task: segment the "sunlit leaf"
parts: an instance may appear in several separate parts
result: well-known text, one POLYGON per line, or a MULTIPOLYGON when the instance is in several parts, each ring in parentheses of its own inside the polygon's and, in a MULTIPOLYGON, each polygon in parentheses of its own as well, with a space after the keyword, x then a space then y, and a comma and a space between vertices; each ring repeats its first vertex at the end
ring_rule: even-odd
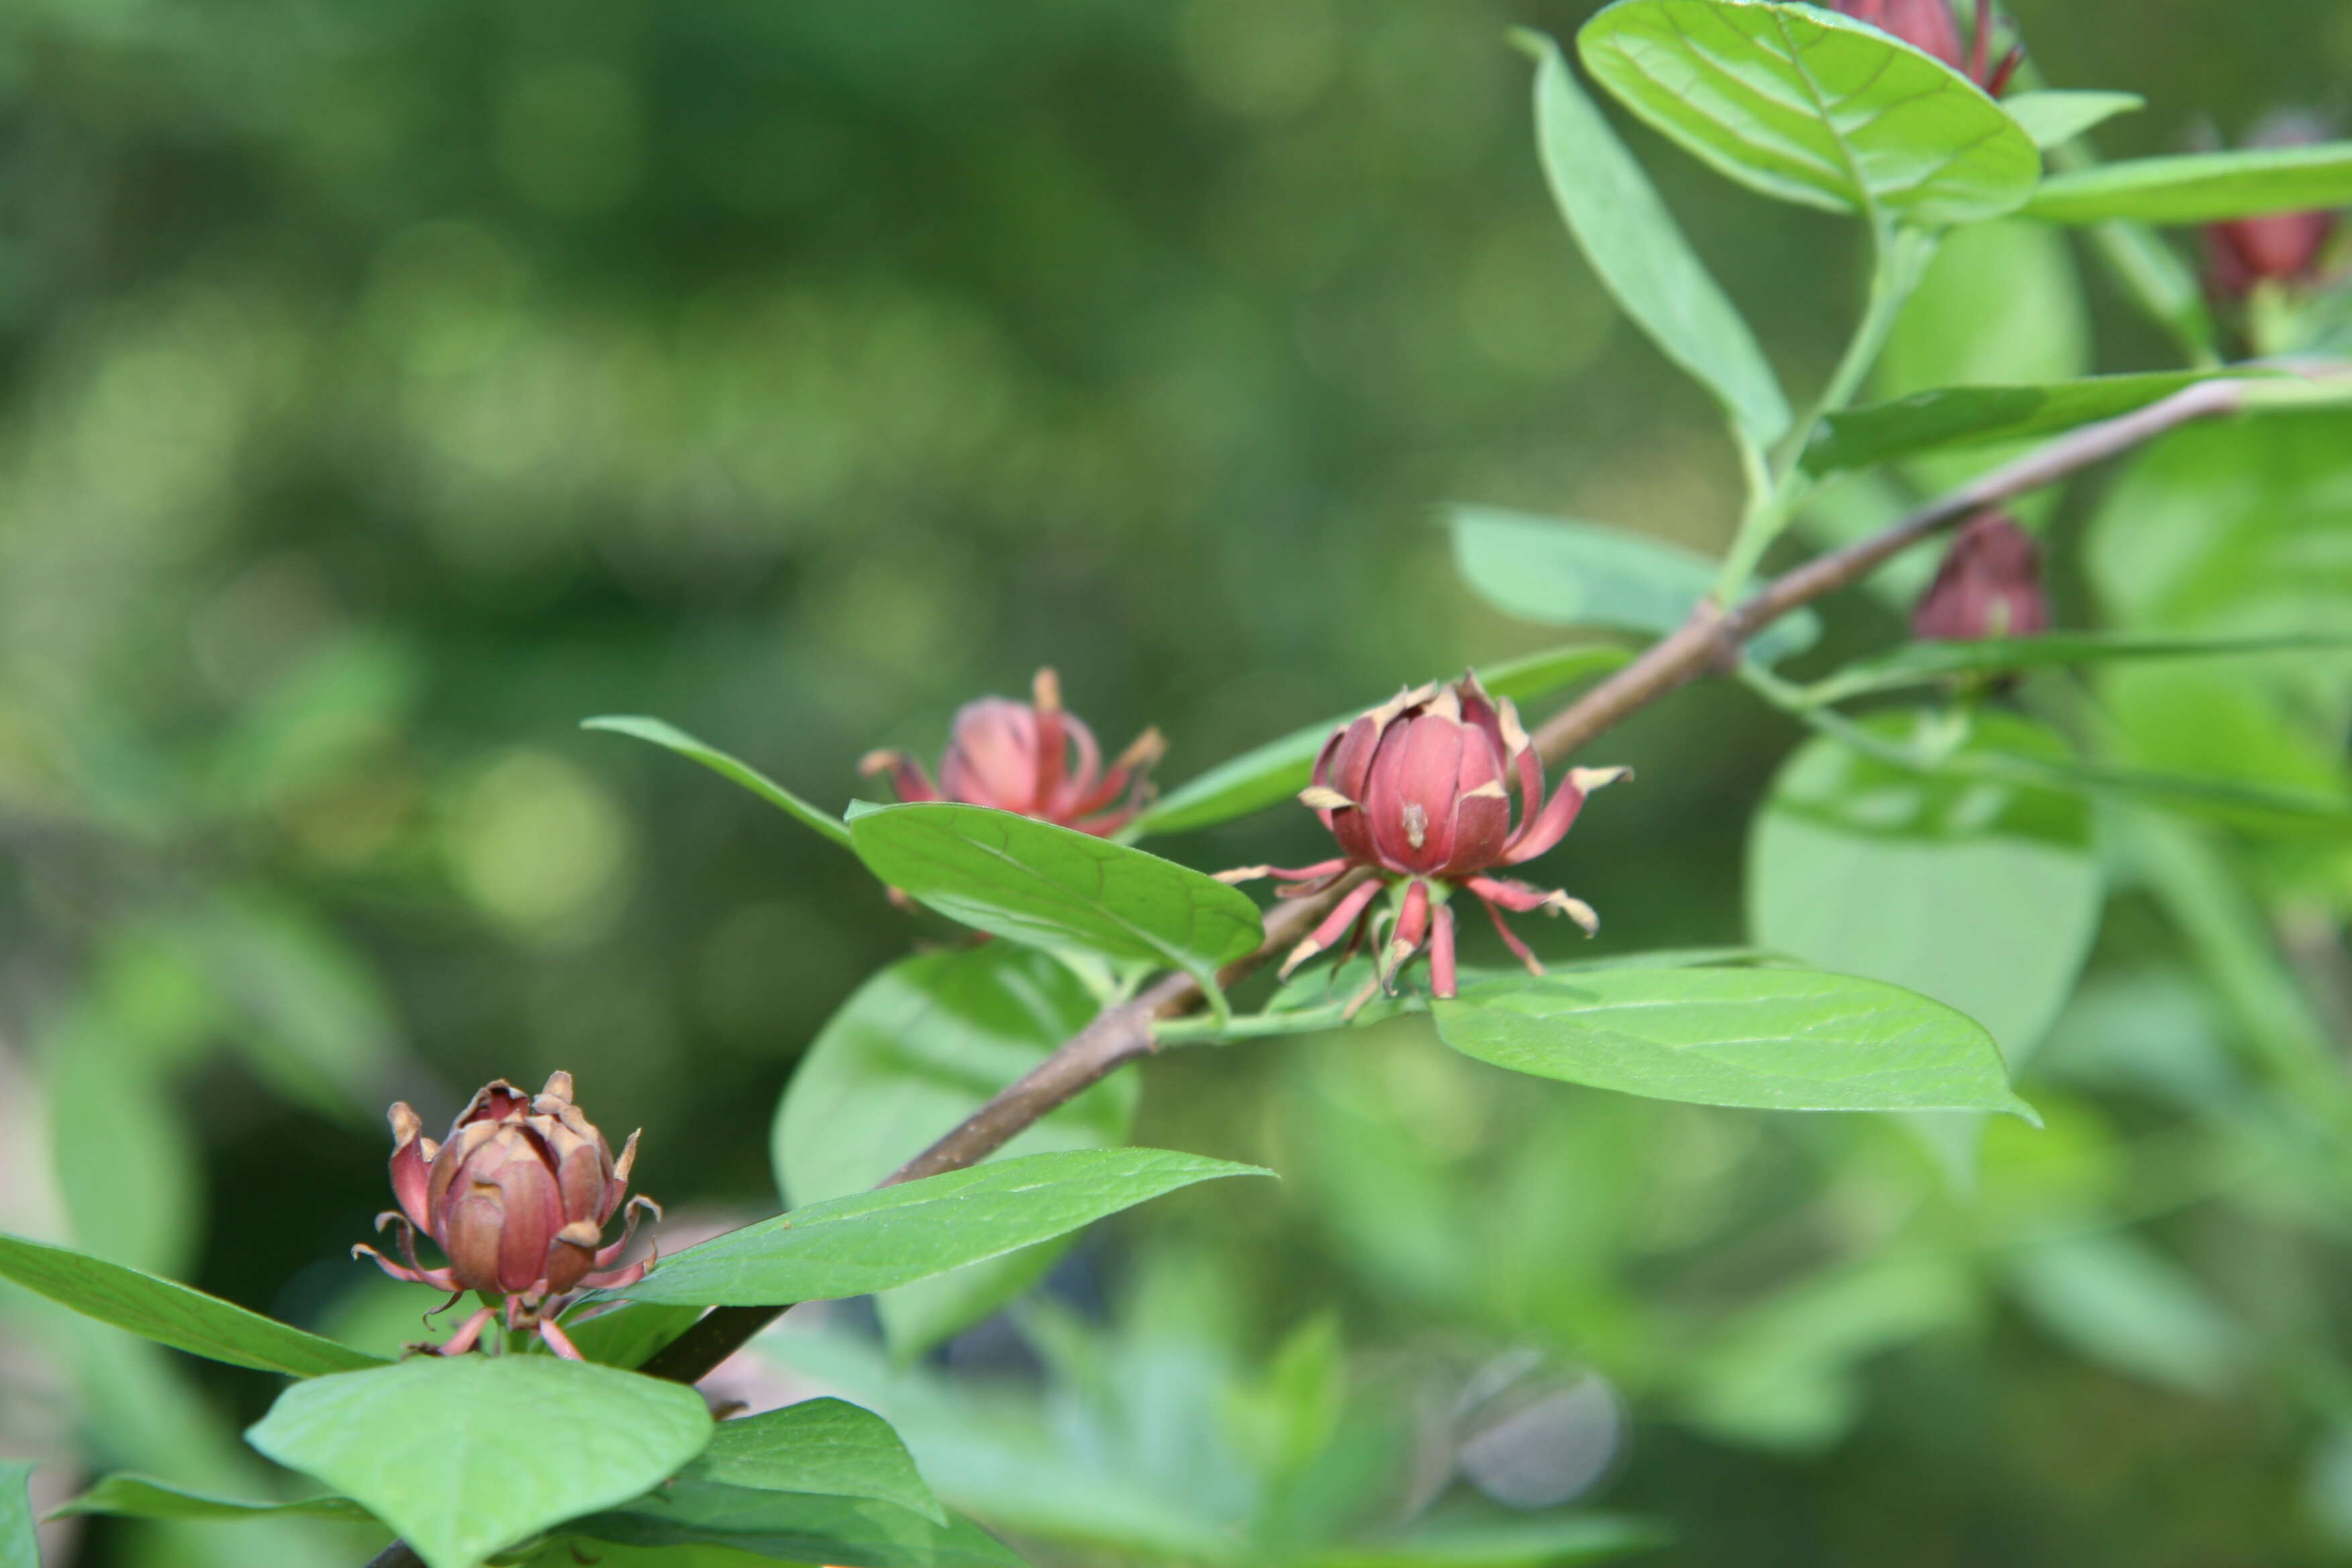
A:
POLYGON ((275 1516, 313 1518, 363 1524, 377 1523, 375 1516, 349 1498, 329 1495, 290 1501, 254 1501, 213 1496, 144 1476, 120 1473, 102 1479, 87 1491, 55 1510, 53 1516, 89 1514, 158 1520, 228 1521, 275 1516))
POLYGON ((2000 107, 2027 132, 2038 147, 2048 148, 2067 142, 2113 117, 2145 108, 2145 98, 2129 92, 2092 90, 2042 90, 2014 93, 2001 100, 2000 107))
MULTIPOLYGON (((1448 508, 1457 568, 1473 589, 1507 613, 1546 624, 1612 627, 1656 635, 1672 632, 1715 586, 1717 566, 1703 555, 1638 534, 1593 523, 1540 517, 1496 508, 1457 504, 1448 508)), ((1750 645, 1754 656, 1769 664, 1802 650, 1819 637, 1820 620, 1809 610, 1801 610, 1776 622, 1750 645)))
POLYGON ((289 1387, 247 1437, 264 1455, 332 1486, 401 1533, 430 1568, 478 1568, 488 1556, 562 1521, 641 1495, 672 1475, 702 1449, 711 1435, 710 1416, 699 1393, 682 1384, 547 1355, 417 1357, 395 1365, 319 1378, 289 1387))
POLYGON ((1690 247, 1645 175, 1577 82, 1552 39, 1522 29, 1514 38, 1536 58, 1535 108, 1538 147, 1554 200, 1596 274, 1627 314, 1671 360, 1709 387, 1757 447, 1769 446, 1787 431, 1791 416, 1785 397, 1749 329, 1690 247))
POLYGON ((1804 465, 1815 473, 1865 467, 1938 448, 2048 436, 2137 410, 2200 381, 2251 374, 2242 370, 2222 370, 2105 375, 2033 386, 1957 386, 1921 392, 1894 401, 1828 415, 1803 457, 1804 465))
MULTIPOLYGON (((1098 1001, 1069 969, 1048 955, 1008 942, 908 957, 874 975, 834 1015, 798 1065, 780 1106, 772 1138, 773 1166, 788 1204, 803 1205, 868 1191, 881 1184, 902 1162, 947 1132, 1093 1017, 1098 1001)), ((886 1329, 899 1354, 913 1354, 988 1314, 1032 1283, 1058 1253, 1051 1243, 912 1283, 877 1299, 886 1329)), ((1104 1079, 1013 1139, 998 1157, 1118 1145, 1126 1140, 1140 1089, 1134 1074, 1117 1074, 1104 1079)))
POLYGON ((578 1520, 564 1531, 592 1541, 649 1547, 725 1547, 757 1557, 806 1563, 824 1563, 869 1568, 1021 1568, 1023 1559, 967 1520, 951 1516, 943 1526, 917 1512, 866 1498, 809 1496, 747 1489, 682 1479, 626 1507, 578 1520))
POLYGON ((2024 208, 2026 216, 2055 223, 2087 224, 2119 218, 2161 225, 2189 225, 2286 211, 2352 205, 2352 141, 2324 143, 2171 155, 2112 163, 2045 179, 2024 208))
POLYGON ((79 1313, 192 1354, 240 1366, 304 1377, 383 1365, 381 1359, 319 1337, 180 1284, 80 1253, 0 1233, 0 1277, 56 1300, 79 1313))
MULTIPOLYGON (((2073 794, 1948 775, 1921 776, 1822 738, 1800 749, 1782 768, 1751 827, 1747 882, 1750 928, 1756 941, 1827 969, 1898 984, 1960 1011, 1988 1028, 2013 1068, 2040 1043, 2074 985, 2097 928, 2105 891, 2087 805, 2073 794)), ((2063 741, 2021 716, 1979 713, 1974 740, 2014 752, 2070 755, 2063 741)), ((1871 721, 1884 733, 1907 733, 1912 716, 1897 712, 1871 721)))
POLYGON ((873 1500, 914 1511, 944 1527, 950 1521, 898 1435, 881 1416, 840 1399, 820 1398, 719 1423, 703 1454, 681 1473, 681 1479, 767 1491, 873 1500))
POLYGON ((1794 1110, 1985 1110, 2032 1117, 2010 1089, 2000 1054, 1984 1027, 1940 1003, 1877 981, 1796 970, 1685 968, 1607 971, 1464 985, 1460 998, 1432 1005, 1441 1035, 1456 1051, 1511 1070, 1654 1098, 1708 1104, 1794 1110))
POLYGON ((1255 950, 1263 936, 1259 910, 1246 896, 1202 873, 1138 849, 1072 829, 985 807, 934 802, 861 811, 851 824, 854 847, 877 877, 952 919, 1003 937, 1048 948, 1076 948, 1119 961, 1142 961, 1204 974, 1255 950))
MULTIPOLYGON (((1314 760, 1335 729, 1356 716, 1353 711, 1300 728, 1238 756, 1192 780, 1154 805, 1133 824, 1134 833, 1172 833, 1211 826, 1290 799, 1309 783, 1314 760)), ((1629 651, 1607 645, 1574 645, 1478 669, 1479 679, 1492 694, 1522 702, 1548 694, 1573 681, 1618 668, 1630 660, 1629 651)))
POLYGON ((2018 208, 2035 186, 2042 163, 2030 135, 1965 77, 1873 26, 1810 6, 1750 0, 1619 0, 1589 21, 1579 35, 1580 56, 1590 71, 1645 121, 1720 172, 1769 195, 1838 212, 1886 212, 1925 226, 1979 221, 2018 208))
POLYGON ((1154 1149, 1118 1149, 1039 1153, 936 1175, 873 1192, 814 1204, 714 1238, 667 1258, 625 1294, 637 1300, 724 1305, 774 1305, 867 1294, 1048 1240, 1159 1195, 1209 1179, 1272 1173, 1256 1167, 1154 1149))
POLYGON ((2058 633, 2025 638, 1993 638, 1972 642, 1913 641, 1850 665, 1802 689, 1804 700, 1818 704, 1840 702, 1864 695, 1935 683, 1956 676, 2118 662, 2237 658, 2308 651, 2352 649, 2352 634, 2222 637, 2144 636, 2120 633, 2058 633))
POLYGON ((840 817, 819 808, 743 762, 662 721, 644 716, 613 715, 583 720, 582 728, 631 736, 663 747, 714 771, 777 806, 823 836, 845 846, 850 840, 849 829, 840 817))

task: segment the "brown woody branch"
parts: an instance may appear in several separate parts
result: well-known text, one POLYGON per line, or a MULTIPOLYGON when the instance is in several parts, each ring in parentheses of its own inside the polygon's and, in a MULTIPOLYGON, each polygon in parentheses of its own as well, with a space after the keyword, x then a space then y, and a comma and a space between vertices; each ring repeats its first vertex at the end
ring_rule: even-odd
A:
MULTIPOLYGON (((2243 405, 2245 383, 2220 380, 2196 384, 2139 411, 2071 433, 1923 507, 1874 536, 1821 555, 1769 582, 1735 610, 1703 602, 1682 626, 1539 727, 1532 737, 1548 764, 1557 764, 1614 725, 1695 679, 1735 668, 1745 641, 1797 608, 1858 582, 1893 557, 1979 511, 2049 485, 2190 422, 2237 411, 2243 405)), ((886 1185, 971 1166, 1103 1078, 1155 1051, 1154 1024, 1198 1009, 1204 995, 1192 976, 1171 973, 1125 1004, 1109 1009, 891 1176, 886 1185)), ((698 1382, 788 1309, 781 1306, 715 1308, 643 1365, 642 1372, 680 1382, 698 1382)), ((1263 944, 1222 972, 1223 984, 1233 984, 1294 946, 1364 873, 1360 873, 1316 898, 1282 901, 1266 914, 1263 944)), ((423 1568, 404 1542, 394 1542, 368 1568, 423 1568)))

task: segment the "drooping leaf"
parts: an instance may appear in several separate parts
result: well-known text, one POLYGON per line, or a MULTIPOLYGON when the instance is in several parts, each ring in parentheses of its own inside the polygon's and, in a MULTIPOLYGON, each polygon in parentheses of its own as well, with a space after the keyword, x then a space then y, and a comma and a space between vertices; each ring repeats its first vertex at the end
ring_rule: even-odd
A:
MULTIPOLYGON (((1898 984, 1958 1010, 1988 1028, 2013 1068, 2038 1046, 2072 991, 2097 928, 2105 892, 2088 807, 2079 795, 1965 777, 1914 774, 1822 737, 1800 749, 1782 768, 1750 830, 1747 883, 1750 929, 1756 941, 1830 970, 1898 984)), ((2063 740, 2028 719, 1990 711, 1979 714, 1974 742, 2063 758, 2072 754, 2063 740)), ((1906 732, 1912 716, 1895 712, 1867 721, 1888 735, 1906 732)))
POLYGON ((625 1294, 636 1300, 723 1305, 775 1305, 867 1294, 1059 1237, 1108 1215, 1202 1180, 1272 1173, 1260 1168, 1165 1151, 1132 1148, 1033 1154, 812 1205, 707 1241, 665 1259, 625 1294))
POLYGON ((1757 447, 1769 447, 1785 434, 1792 418, 1784 395, 1752 332, 1690 247, 1641 168, 1576 81, 1554 41, 1524 29, 1514 39, 1537 60, 1535 114, 1538 152, 1554 200, 1596 274, 1626 313, 1667 357, 1710 389, 1757 447))
MULTIPOLYGON (((1208 826, 1289 799, 1310 782, 1313 761, 1336 728, 1356 716, 1352 711, 1296 730, 1218 765, 1174 791, 1146 811, 1131 827, 1135 834, 1180 832, 1208 826)), ((1482 684, 1494 695, 1521 703, 1549 693, 1575 680, 1612 670, 1631 660, 1628 650, 1606 645, 1570 645, 1477 670, 1482 684)))
POLYGON ((2000 106, 2024 129, 2038 147, 2046 149, 2067 142, 2116 115, 2144 109, 2146 99, 2129 92, 2074 89, 2029 91, 2013 94, 2002 100, 2000 106))
POLYGON ((29 1500, 28 1483, 34 1466, 27 1462, 0 1461, 0 1568, 40 1568, 36 1521, 29 1500))
POLYGON ((84 1493, 54 1510, 53 1517, 89 1514, 157 1520, 226 1521, 277 1516, 314 1518, 361 1524, 378 1523, 374 1515, 349 1498, 329 1495, 290 1501, 257 1501, 213 1496, 149 1477, 125 1473, 108 1476, 84 1493))
POLYGON ((1619 0, 1586 23, 1578 38, 1585 68, 1646 121, 1729 177, 1774 197, 1839 212, 1890 214, 1927 227, 1979 221, 2017 209, 2040 178, 2040 157, 2028 132, 1965 77, 1873 26, 1809 6, 1753 0, 1619 0))
MULTIPOLYGON (((1647 537, 1597 524, 1541 517, 1495 508, 1457 504, 1448 508, 1457 568, 1473 589, 1507 613, 1547 624, 1608 626, 1661 636, 1676 628, 1715 584, 1717 566, 1702 555, 1647 537)), ((1810 647, 1820 634, 1819 619, 1809 610, 1801 610, 1775 623, 1750 645, 1755 657, 1770 664, 1810 647)))
POLYGON ((877 1415, 840 1399, 819 1398, 718 1424, 708 1448, 681 1474, 681 1479, 765 1491, 872 1500, 913 1511, 945 1528, 950 1520, 896 1432, 877 1415))
POLYGON ((698 763, 735 782, 828 838, 845 846, 851 842, 848 829, 841 817, 819 808, 745 763, 660 720, 644 716, 611 715, 583 720, 582 728, 626 735, 654 743, 698 763))
POLYGON ((851 824, 852 846, 876 876, 950 918, 1003 937, 1048 948, 1076 948, 1118 961, 1143 961, 1204 975, 1254 950, 1263 936, 1259 910, 1244 894, 1202 873, 1135 848, 1071 829, 985 807, 933 802, 862 811, 851 824))
POLYGON ((1459 999, 1432 1004, 1440 1034, 1448 1045, 1468 1056, 1517 1071, 1654 1098, 1707 1104, 1793 1110, 1984 1110, 2033 1115, 2011 1091, 1999 1051, 1982 1026, 1930 999, 1877 981, 1792 969, 1621 969, 1464 985, 1459 999))
POLYGON ((2352 141, 2315 144, 2170 155, 2112 163, 2046 178, 2023 209, 2028 216, 2056 223, 2087 224, 2119 218, 2159 225, 2190 225, 2287 211, 2352 205, 2352 141))
POLYGON ((304 1378, 382 1365, 381 1359, 263 1316, 191 1288, 84 1254, 0 1233, 0 1277, 56 1300, 79 1313, 192 1354, 249 1368, 304 1378))
POLYGON ((574 1321, 567 1316, 562 1325, 576 1348, 592 1363, 635 1370, 692 1325, 700 1313, 700 1308, 648 1302, 615 1302, 592 1298, 577 1305, 601 1307, 594 1315, 574 1321))
POLYGON ((592 1541, 649 1547, 721 1547, 760 1557, 801 1563, 824 1563, 860 1568, 1022 1568, 1023 1559, 967 1520, 951 1515, 944 1526, 908 1510, 865 1498, 814 1496, 753 1489, 681 1479, 627 1506, 575 1521, 564 1532, 592 1541))
POLYGON ((1672 1533, 1655 1522, 1597 1513, 1567 1513, 1473 1521, 1448 1520, 1423 1522, 1406 1531, 1317 1552, 1307 1560, 1306 1568, 1559 1568, 1563 1565, 1603 1562, 1670 1544, 1672 1533))
MULTIPOLYGON (((900 961, 870 978, 830 1019, 793 1075, 773 1125, 772 1155, 779 1184, 789 1204, 804 1205, 867 1191, 1046 1056, 1095 1016, 1097 999, 1068 968, 1045 953, 1003 942, 923 954, 900 961)), ((877 1298, 885 1327, 898 1353, 911 1355, 986 1315, 1033 1283, 1058 1253, 1050 1243, 907 1285, 877 1298)), ((1104 1079, 1014 1138, 997 1157, 1113 1146, 1126 1142, 1140 1089, 1134 1074, 1117 1074, 1104 1079)))
POLYGON ((1866 467, 1940 448, 2045 437, 2137 410, 2200 381, 2263 373, 2227 369, 2106 375, 2032 386, 1953 386, 1914 394, 1891 402, 1829 414, 1804 454, 1805 468, 1818 473, 1866 467))
POLYGON ((2352 633, 2225 637, 2145 636, 2124 633, 2059 633, 2032 637, 1987 639, 1974 642, 1910 642, 1856 662, 1801 689, 1803 700, 1814 704, 1838 703, 1860 696, 1929 684, 1956 676, 2117 662, 2252 657, 2307 651, 2352 650, 2352 633))
POLYGON ((430 1568, 477 1568, 491 1554, 564 1520, 639 1496, 677 1471, 707 1445, 712 1423, 700 1394, 685 1385, 547 1355, 417 1357, 396 1365, 319 1378, 289 1387, 247 1437, 264 1455, 332 1486, 401 1533, 430 1568))

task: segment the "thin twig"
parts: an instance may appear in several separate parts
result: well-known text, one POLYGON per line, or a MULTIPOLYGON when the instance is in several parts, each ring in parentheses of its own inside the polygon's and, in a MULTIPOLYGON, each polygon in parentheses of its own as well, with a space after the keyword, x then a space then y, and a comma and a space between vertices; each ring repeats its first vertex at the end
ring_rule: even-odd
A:
MULTIPOLYGON (((2070 433, 1909 514, 1875 535, 1820 556, 1771 581, 1732 613, 1705 601, 1682 626, 1541 726, 1532 738, 1548 764, 1557 764, 1622 720, 1699 677, 1736 668, 1743 643, 1790 612, 1859 581, 1896 554, 1983 510, 2071 476, 2188 423, 2239 410, 2247 383, 2220 380, 2196 384, 2135 413, 2070 433)), ((1191 1012, 1204 1001, 1200 987, 1190 975, 1171 973, 1123 1005, 1109 1009, 887 1179, 887 1185, 972 1165, 1108 1074, 1154 1053, 1154 1021, 1191 1012)), ((705 1376, 788 1309, 781 1306, 714 1308, 638 1370, 688 1384, 705 1376)), ((1263 944, 1221 973, 1228 987, 1295 945, 1366 872, 1360 871, 1317 898, 1284 901, 1266 914, 1263 944)), ((394 1542, 368 1568, 423 1568, 404 1542, 394 1542)))

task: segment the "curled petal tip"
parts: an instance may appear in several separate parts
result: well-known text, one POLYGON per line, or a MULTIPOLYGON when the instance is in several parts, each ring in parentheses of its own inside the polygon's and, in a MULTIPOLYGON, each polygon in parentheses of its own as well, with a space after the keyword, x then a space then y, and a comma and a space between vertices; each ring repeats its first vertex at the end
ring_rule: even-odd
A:
POLYGON ((888 771, 904 760, 907 753, 890 749, 877 749, 867 752, 860 758, 856 765, 860 776, 871 776, 888 771))
POLYGON ((387 1117, 397 1145, 404 1145, 420 1138, 422 1130, 421 1118, 405 1101, 396 1101, 388 1109, 387 1117))
POLYGON ((1042 712, 1054 712, 1061 710, 1061 695, 1057 673, 1051 666, 1039 668, 1033 679, 1033 705, 1042 712))
POLYGON ((1213 879, 1230 885, 1234 885, 1265 878, 1272 874, 1274 869, 1269 864, 1257 866, 1236 868, 1213 873, 1213 879))
POLYGON ((1297 797, 1302 804, 1318 810, 1338 810, 1352 808, 1357 803, 1340 791, 1325 784, 1313 784, 1299 792, 1297 797))
POLYGON ((1634 770, 1628 765, 1599 768, 1571 768, 1569 776, 1571 785, 1580 793, 1588 794, 1615 783, 1631 780, 1634 775, 1634 770))
POLYGON ((551 1074, 541 1092, 541 1098, 558 1100, 567 1104, 574 1100, 574 1088, 572 1075, 567 1071, 559 1069, 551 1074))
POLYGON ((1600 922, 1598 915, 1588 903, 1556 890, 1546 900, 1544 906, 1549 913, 1565 915, 1584 931, 1588 937, 1597 935, 1600 922))
POLYGON ((1168 746, 1165 738, 1156 727, 1146 728, 1114 762, 1113 768, 1131 771, 1154 765, 1164 756, 1168 746))

